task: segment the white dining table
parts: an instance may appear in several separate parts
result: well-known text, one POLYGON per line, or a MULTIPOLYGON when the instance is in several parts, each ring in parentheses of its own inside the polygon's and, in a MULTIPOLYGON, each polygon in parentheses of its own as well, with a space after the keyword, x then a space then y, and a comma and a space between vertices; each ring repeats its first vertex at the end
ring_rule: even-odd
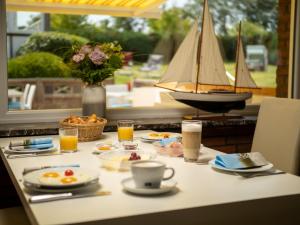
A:
MULTIPOLYGON (((247 179, 234 174, 218 171, 206 164, 202 165, 184 162, 183 158, 176 158, 158 155, 156 159, 164 162, 175 169, 176 173, 173 179, 177 181, 177 189, 167 194, 156 196, 141 196, 130 194, 124 191, 121 184, 122 179, 131 177, 131 172, 124 172, 108 171, 101 167, 99 158, 93 154, 96 142, 87 142, 79 144, 79 151, 75 153, 67 153, 60 155, 11 159, 7 159, 2 150, 0 154, 29 219, 32 224, 47 225, 70 224, 106 224, 110 225, 125 224, 161 225, 222 224, 241 224, 245 225, 264 224, 300 224, 300 178, 290 174, 284 174, 251 178, 247 179), (64 200, 32 204, 28 202, 29 195, 24 190, 22 172, 25 167, 52 165, 62 165, 65 164, 80 164, 81 167, 99 171, 99 181, 102 190, 110 191, 112 195, 64 200)), ((11 140, 20 140, 26 137, 0 138, 0 146, 7 146, 11 140)), ((139 148, 146 151, 154 151, 153 144, 140 142, 139 148)), ((104 133, 103 139, 116 141, 117 137, 115 132, 110 133, 104 133)), ((201 150, 203 155, 207 154, 215 155, 220 153, 204 146, 201 150)), ((136 131, 135 136, 139 137, 150 131, 136 131)), ((56 144, 58 144, 58 136, 51 136, 56 144)))

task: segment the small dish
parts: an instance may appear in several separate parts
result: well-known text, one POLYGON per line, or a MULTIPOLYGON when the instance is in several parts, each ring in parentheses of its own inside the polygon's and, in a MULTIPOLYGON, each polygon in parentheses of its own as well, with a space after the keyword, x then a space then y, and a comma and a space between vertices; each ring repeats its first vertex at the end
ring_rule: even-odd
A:
POLYGON ((130 141, 124 141, 126 142, 122 142, 123 148, 126 150, 137 150, 138 148, 138 143, 130 141))
POLYGON ((160 188, 136 188, 133 178, 127 178, 123 180, 122 180, 121 184, 122 184, 124 190, 134 194, 143 195, 157 195, 167 193, 171 191, 176 187, 177 183, 176 181, 171 179, 171 180, 162 181, 160 188))
POLYGON ((126 171, 130 170, 130 166, 132 161, 136 161, 134 160, 131 161, 129 160, 132 155, 132 154, 136 154, 140 159, 137 160, 148 160, 156 158, 156 154, 154 153, 138 150, 114 150, 112 151, 104 152, 98 156, 101 162, 102 167, 108 170, 115 171, 126 171))
POLYGON ((102 142, 98 142, 95 147, 94 150, 98 152, 98 151, 103 152, 105 152, 113 150, 117 150, 119 148, 117 144, 102 142))

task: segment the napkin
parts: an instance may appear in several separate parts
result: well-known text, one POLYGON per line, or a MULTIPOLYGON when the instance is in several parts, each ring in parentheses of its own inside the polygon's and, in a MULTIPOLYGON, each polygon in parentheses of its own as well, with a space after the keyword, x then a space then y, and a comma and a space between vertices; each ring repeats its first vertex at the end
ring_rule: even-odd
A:
POLYGON ((215 160, 215 164, 225 168, 232 169, 246 169, 260 167, 268 164, 268 163, 260 152, 252 152, 251 153, 233 154, 217 155, 215 160))
POLYGON ((177 142, 178 141, 177 137, 174 137, 170 138, 165 138, 160 140, 159 142, 162 147, 163 147, 173 142, 177 142))

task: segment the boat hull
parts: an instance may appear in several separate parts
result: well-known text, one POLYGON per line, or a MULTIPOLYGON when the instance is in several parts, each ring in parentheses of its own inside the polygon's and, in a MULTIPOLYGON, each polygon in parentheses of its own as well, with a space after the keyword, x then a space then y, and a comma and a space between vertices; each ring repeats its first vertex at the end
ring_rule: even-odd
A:
POLYGON ((237 110, 244 109, 246 104, 245 101, 252 97, 252 93, 248 92, 244 93, 234 93, 230 92, 226 93, 213 93, 215 92, 207 93, 195 93, 175 92, 171 92, 170 95, 176 100, 180 102, 188 105, 195 108, 214 113, 226 113, 232 110, 237 110))

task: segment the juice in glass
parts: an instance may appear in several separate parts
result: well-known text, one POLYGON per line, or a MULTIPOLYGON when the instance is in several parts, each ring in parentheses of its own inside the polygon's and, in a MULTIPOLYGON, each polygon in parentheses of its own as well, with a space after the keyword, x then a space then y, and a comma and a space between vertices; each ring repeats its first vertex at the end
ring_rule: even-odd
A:
POLYGON ((127 120, 120 120, 122 121, 118 121, 118 139, 120 142, 125 141, 133 141, 134 122, 135 121, 127 120))
POLYGON ((59 129, 60 143, 60 150, 64 152, 73 152, 77 151, 78 137, 78 129, 76 128, 61 128, 59 129))

